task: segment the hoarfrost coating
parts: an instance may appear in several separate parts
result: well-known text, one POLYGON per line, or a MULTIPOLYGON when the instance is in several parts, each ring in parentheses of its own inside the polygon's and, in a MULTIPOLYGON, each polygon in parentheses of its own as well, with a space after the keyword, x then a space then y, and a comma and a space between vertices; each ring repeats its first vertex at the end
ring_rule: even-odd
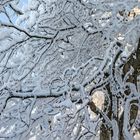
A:
POLYGON ((97 139, 97 135, 102 140, 131 140, 137 137, 140 130, 140 110, 140 89, 139 85, 140 65, 140 12, 139 8, 140 4, 138 0, 111 1, 105 0, 100 1, 96 0, 29 0, 25 1, 21 0, 1 0, 0 3, 0 138, 8 140, 29 140, 34 138, 38 140, 42 139, 53 140, 78 140, 97 139))

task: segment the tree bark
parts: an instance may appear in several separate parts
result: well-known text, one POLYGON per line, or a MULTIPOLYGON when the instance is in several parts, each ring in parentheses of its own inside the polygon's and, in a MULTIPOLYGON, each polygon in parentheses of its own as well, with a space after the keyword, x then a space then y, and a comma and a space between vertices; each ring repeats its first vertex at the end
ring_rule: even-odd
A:
MULTIPOLYGON (((132 75, 130 75, 127 81, 128 82, 135 84, 135 85, 137 89, 137 78, 140 74, 140 38, 139 40, 137 49, 134 54, 132 54, 126 64, 124 65, 123 70, 124 75, 128 72, 131 67, 133 67, 134 71, 132 75)), ((133 104, 138 102, 136 101, 131 104, 130 115, 130 126, 131 128, 134 123, 138 113, 138 107, 135 105, 133 104)), ((123 113, 122 116, 120 119, 119 126, 121 127, 118 129, 122 130, 120 132, 121 136, 120 134, 120 140, 124 140, 122 129, 124 128, 122 128, 123 126, 123 119, 126 119, 124 118, 123 117, 123 113)), ((128 95, 131 93, 128 91, 126 91, 125 94, 128 95)))
POLYGON ((110 140, 111 134, 110 136, 110 132, 104 125, 103 123, 100 130, 100 140, 110 140))

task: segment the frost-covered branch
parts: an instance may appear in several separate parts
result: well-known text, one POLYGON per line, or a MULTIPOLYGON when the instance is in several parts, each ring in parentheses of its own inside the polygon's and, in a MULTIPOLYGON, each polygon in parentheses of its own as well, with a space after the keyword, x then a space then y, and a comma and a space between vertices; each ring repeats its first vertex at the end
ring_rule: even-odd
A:
POLYGON ((0 3, 0 105, 0 138, 18 140, 36 138, 34 139, 61 140, 79 140, 94 139, 100 134, 100 140, 107 140, 111 139, 115 140, 134 139, 135 134, 138 130, 139 106, 139 88, 138 80, 140 68, 140 40, 139 42, 140 34, 140 19, 139 14, 134 14, 134 16, 130 16, 133 11, 139 7, 139 0, 110 1, 104 0, 100 1, 96 0, 37 0, 28 0, 28 3, 21 0, 2 0, 0 3))

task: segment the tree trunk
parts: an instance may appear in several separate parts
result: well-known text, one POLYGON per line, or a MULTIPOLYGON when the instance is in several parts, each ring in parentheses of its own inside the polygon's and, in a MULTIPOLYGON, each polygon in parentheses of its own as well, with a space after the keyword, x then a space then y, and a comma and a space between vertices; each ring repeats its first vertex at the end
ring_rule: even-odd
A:
POLYGON ((100 130, 100 140, 110 140, 111 135, 109 134, 111 133, 104 125, 103 123, 100 130))
MULTIPOLYGON (((123 71, 124 75, 129 71, 132 66, 134 70, 134 71, 132 75, 130 75, 127 81, 128 82, 135 84, 135 85, 137 89, 137 78, 140 74, 140 40, 139 38, 138 46, 136 52, 130 56, 130 58, 126 64, 124 66, 123 71)), ((136 101, 132 103, 131 102, 130 117, 130 126, 131 128, 134 123, 138 113, 138 107, 135 105, 133 104, 138 102, 136 101)), ((124 140, 122 130, 124 128, 120 128, 121 130, 122 135, 120 140, 124 140)), ((131 93, 128 91, 127 90, 125 94, 128 95, 131 93)), ((123 123, 123 116, 120 121, 120 123, 123 123)), ((120 124, 121 127, 124 127, 122 126, 124 125, 120 124)))

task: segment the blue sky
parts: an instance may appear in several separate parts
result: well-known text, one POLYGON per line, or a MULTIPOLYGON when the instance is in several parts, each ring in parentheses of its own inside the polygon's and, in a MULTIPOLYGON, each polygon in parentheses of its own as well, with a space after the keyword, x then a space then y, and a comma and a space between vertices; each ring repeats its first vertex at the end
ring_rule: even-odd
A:
MULTIPOLYGON (((6 16, 4 15, 6 14, 0 13, 0 21, 7 22, 8 20, 6 16)), ((19 6, 22 8, 22 6, 28 3, 28 0, 20 0, 19 6)), ((10 14, 14 14, 12 13, 14 12, 7 7, 6 9, 8 13, 9 12, 10 14)), ((16 21, 16 16, 12 16, 14 17, 11 19, 13 23, 16 21)))

